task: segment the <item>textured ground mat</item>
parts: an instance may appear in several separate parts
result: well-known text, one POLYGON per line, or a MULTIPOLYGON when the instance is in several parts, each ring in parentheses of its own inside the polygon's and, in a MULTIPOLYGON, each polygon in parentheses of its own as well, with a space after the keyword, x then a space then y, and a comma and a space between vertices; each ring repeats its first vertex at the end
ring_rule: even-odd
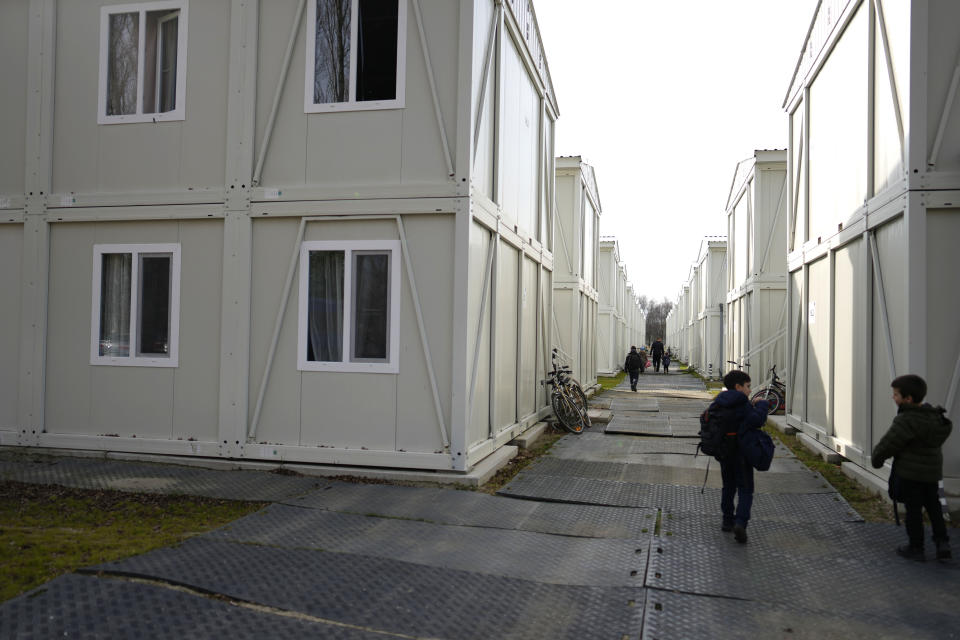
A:
MULTIPOLYGON (((720 500, 720 489, 708 487, 702 493, 699 487, 667 484, 649 484, 534 474, 521 474, 497 493, 502 495, 520 498, 584 504, 620 506, 657 507, 669 510, 709 513, 717 511, 720 500)), ((788 522, 857 521, 863 520, 838 493, 804 494, 775 494, 755 493, 753 505, 753 517, 788 522)))
MULTIPOLYGON (((697 467, 647 464, 633 464, 613 462, 575 460, 546 457, 523 469, 522 474, 537 474, 636 483, 661 484, 674 484, 701 487, 706 476, 708 487, 722 487, 720 465, 714 461, 706 475, 705 463, 697 467)), ((787 460, 775 460, 773 471, 755 474, 755 493, 835 493, 834 488, 817 472, 796 470, 787 460), (795 471, 786 472, 788 468, 795 471)))
POLYGON ((645 535, 638 529, 636 533, 637 540, 614 540, 551 535, 531 532, 442 525, 406 520, 349 514, 279 505, 272 505, 266 509, 246 517, 208 534, 207 538, 288 548, 313 549, 384 558, 427 566, 524 579, 553 584, 642 587, 642 569, 646 562, 646 550, 654 527, 645 535))
POLYGON ((286 501, 290 505, 350 513, 412 519, 444 524, 518 530, 574 536, 614 539, 622 538, 633 539, 656 515, 656 510, 520 501, 478 493, 457 490, 334 482, 325 487, 286 501))
POLYGON ((47 640, 51 638, 73 638, 113 640, 131 638, 171 639, 200 638, 239 640, 270 638, 329 638, 335 640, 382 640, 385 635, 367 630, 253 610, 195 593, 189 593, 160 585, 135 583, 125 580, 72 574, 60 577, 35 590, 0 605, 0 636, 6 640, 47 640))
POLYGON ((100 458, 78 458, 25 455, 21 453, 4 452, 0 459, 0 478, 28 483, 53 484, 86 489, 107 489, 147 493, 198 495, 223 499, 257 501, 276 501, 298 495, 326 483, 323 479, 273 474, 268 472, 233 470, 229 471, 200 469, 173 465, 107 460, 100 458))
MULTIPOLYGON (((906 537, 903 527, 885 523, 845 522, 810 522, 799 526, 795 523, 763 519, 764 514, 755 510, 748 528, 749 548, 807 558, 812 562, 828 561, 833 558, 844 559, 848 558, 879 565, 900 563, 901 559, 894 557, 893 551, 897 546, 905 543, 906 537)), ((728 546, 731 534, 720 531, 720 514, 709 515, 665 511, 661 516, 661 536, 670 537, 676 545, 691 542, 699 544, 728 546)), ((960 552, 960 542, 953 541, 955 553, 960 552)))
POLYGON ((625 416, 620 413, 614 413, 612 418, 604 430, 605 433, 613 433, 672 437, 672 431, 667 419, 658 417, 640 418, 625 416))
POLYGON ((194 539, 175 549, 165 549, 97 568, 106 571, 162 579, 238 599, 352 625, 418 637, 449 638, 609 638, 636 637, 640 634, 644 597, 643 588, 622 587, 610 588, 543 584, 527 580, 430 567, 387 559, 303 549, 285 549, 194 539))
POLYGON ((955 566, 935 563, 919 563, 901 560, 889 552, 887 562, 876 562, 871 557, 861 561, 855 557, 813 558, 803 555, 738 544, 730 537, 725 544, 706 544, 662 538, 653 545, 646 583, 649 588, 783 605, 799 604, 806 608, 828 611, 843 611, 847 618, 868 620, 877 615, 888 616, 907 624, 929 629, 955 629, 957 612, 960 608, 960 595, 956 589, 960 575, 955 566))
POLYGON ((789 605, 760 601, 756 602, 743 600, 648 589, 642 639, 647 640, 669 640, 677 638, 716 638, 754 640, 765 638, 786 638, 808 640, 841 640, 858 639, 867 640, 917 638, 945 638, 944 629, 934 625, 943 622, 941 618, 921 622, 919 626, 910 625, 882 613, 860 617, 852 617, 840 612, 818 611, 801 607, 802 602, 796 601, 789 605))
POLYGON ((550 451, 550 457, 575 458, 587 459, 593 456, 611 457, 620 456, 629 456, 637 454, 688 454, 692 457, 696 452, 697 441, 687 439, 651 438, 614 435, 607 435, 597 432, 585 433, 575 436, 567 436, 556 442, 550 451))
POLYGON ((655 412, 659 412, 659 401, 655 398, 649 398, 640 397, 636 398, 615 399, 611 401, 609 409, 615 413, 625 411, 632 411, 655 412))

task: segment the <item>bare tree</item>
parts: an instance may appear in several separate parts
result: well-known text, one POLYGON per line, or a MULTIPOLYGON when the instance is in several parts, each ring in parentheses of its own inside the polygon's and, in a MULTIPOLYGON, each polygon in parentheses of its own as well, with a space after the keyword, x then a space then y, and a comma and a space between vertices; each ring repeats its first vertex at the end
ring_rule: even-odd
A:
POLYGON ((343 102, 348 100, 349 82, 351 16, 351 0, 316 0, 316 10, 314 90, 314 104, 343 102))
POLYGON ((110 15, 109 22, 108 78, 106 115, 119 115, 136 113, 139 36, 139 13, 118 13, 110 15))
POLYGON ((639 298, 647 302, 646 311, 646 334, 648 342, 652 342, 657 339, 666 339, 666 318, 674 306, 672 302, 665 297, 659 303, 645 296, 639 298))

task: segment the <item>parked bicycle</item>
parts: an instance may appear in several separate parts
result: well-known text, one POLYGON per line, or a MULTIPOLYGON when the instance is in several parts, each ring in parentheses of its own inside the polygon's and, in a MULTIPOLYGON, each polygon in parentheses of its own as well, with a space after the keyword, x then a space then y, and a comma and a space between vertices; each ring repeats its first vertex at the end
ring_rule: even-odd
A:
POLYGON ((572 378, 570 366, 558 366, 556 362, 557 353, 555 348, 552 356, 553 368, 546 379, 542 380, 540 384, 548 384, 552 387, 551 392, 551 405, 558 421, 564 428, 573 433, 582 433, 585 428, 592 426, 588 413, 587 399, 579 383, 572 378))
POLYGON ((773 365, 770 370, 771 377, 765 386, 756 391, 751 397, 751 401, 764 400, 768 402, 768 414, 774 414, 779 410, 785 408, 786 388, 785 384, 776 372, 776 365, 773 365))

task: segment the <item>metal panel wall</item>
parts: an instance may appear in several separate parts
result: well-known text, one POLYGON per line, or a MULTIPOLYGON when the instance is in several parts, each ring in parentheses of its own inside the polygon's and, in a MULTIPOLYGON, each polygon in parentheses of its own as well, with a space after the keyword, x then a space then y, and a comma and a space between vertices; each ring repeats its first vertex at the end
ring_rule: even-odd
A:
POLYGON ((0 307, 0 431, 16 431, 19 381, 21 304, 20 297, 21 264, 23 257, 23 224, 0 224, 0 273, 5 275, 0 281, 0 299, 3 303, 0 307))
POLYGON ((216 441, 219 357, 219 298, 209 293, 220 289, 222 227, 220 221, 129 222, 57 224, 51 229, 50 294, 47 340, 46 432, 52 434, 102 435, 207 442, 216 441), (94 243, 160 243, 179 242, 181 246, 181 273, 180 360, 177 368, 122 367, 90 365, 91 279, 94 243))
MULTIPOLYGON (((956 241, 960 236, 960 208, 928 208, 926 217, 927 229, 927 297, 936 307, 936 313, 927 313, 928 402, 945 407, 956 425, 956 416, 960 415, 960 372, 960 334, 956 320, 960 315, 960 296, 956 295, 957 289, 956 274, 960 272, 960 254, 956 249, 956 241), (953 402, 948 402, 952 393, 953 402)), ((960 438, 955 434, 944 444, 944 473, 946 477, 960 478, 960 438)))
POLYGON ((835 267, 833 359, 833 432, 837 438, 851 444, 858 443, 862 446, 865 441, 866 405, 863 401, 867 394, 866 379, 859 365, 865 360, 863 333, 867 325, 868 294, 869 290, 862 281, 864 243, 862 239, 857 239, 837 249, 834 257, 835 267))
POLYGON ((222 187, 225 180, 226 118, 230 31, 230 1, 214 0, 190 3, 187 21, 189 43, 185 102, 187 119, 180 121, 99 125, 95 116, 95 107, 98 103, 98 82, 101 2, 94 0, 57 2, 55 91, 57 96, 70 98, 55 100, 53 192, 87 194, 107 192, 154 191, 184 191, 197 188, 222 187))
MULTIPOLYGON (((0 59, 3 63, 0 67, 0 84, 3 88, 3 103, 0 120, 0 200, 12 194, 23 194, 25 177, 25 134, 23 125, 26 121, 27 93, 27 69, 29 26, 29 0, 11 0, 0 4, 0 59)), ((0 209, 7 208, 0 203, 0 209)))

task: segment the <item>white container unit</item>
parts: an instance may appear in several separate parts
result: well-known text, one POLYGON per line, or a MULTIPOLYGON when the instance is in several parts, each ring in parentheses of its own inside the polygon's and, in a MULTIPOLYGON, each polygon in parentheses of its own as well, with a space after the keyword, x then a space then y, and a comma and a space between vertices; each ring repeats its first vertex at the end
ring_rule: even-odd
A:
POLYGON ((0 352, 0 444, 406 468, 466 470, 550 412, 540 380, 549 361, 556 102, 532 6, 519 0, 395 0, 358 9, 358 0, 279 0, 264 2, 173 0, 115 5, 96 0, 0 2, 5 115, 0 121, 0 352), (314 44, 335 33, 344 47, 316 52, 314 44), (324 18, 334 4, 352 17, 339 23, 324 18), (358 49, 375 31, 377 46, 358 49))
MULTIPOLYGON (((896 415, 889 384, 895 376, 912 372, 928 380, 928 402, 945 406, 955 422, 960 414, 960 331, 956 328, 960 305, 956 282, 960 263, 960 102, 956 91, 960 76, 960 3, 944 0, 825 1, 816 12, 785 102, 790 124, 788 258, 788 423, 816 437, 870 473, 869 453, 896 415)), ((947 494, 960 494, 960 438, 955 433, 943 447, 947 494)))
POLYGON ((585 390, 596 385, 597 359, 597 329, 599 296, 597 288, 599 244, 599 220, 601 209, 593 168, 578 156, 556 158, 556 213, 554 225, 555 248, 553 278, 554 344, 565 363, 572 367, 573 374, 585 390))
MULTIPOLYGON (((640 306, 635 291, 634 286, 626 281, 625 290, 626 326, 623 340, 620 346, 621 356, 619 366, 621 367, 631 346, 635 346, 639 349, 645 342, 645 334, 646 314, 640 306)), ((626 274, 624 270, 624 280, 626 280, 626 274)))
POLYGON ((598 296, 597 351, 597 374, 606 376, 613 375, 621 368, 620 355, 626 332, 625 300, 626 294, 625 282, 622 277, 623 269, 619 261, 619 250, 615 238, 600 239, 598 261, 598 296))
MULTIPOLYGON (((725 309, 725 355, 723 359, 749 364, 755 386, 767 378, 767 373, 774 364, 780 376, 785 376, 786 354, 786 267, 787 191, 786 150, 756 150, 754 155, 738 164, 726 209, 728 233, 725 309)), ((722 361, 722 369, 732 367, 722 361)))
POLYGON ((723 370, 723 304, 726 290, 727 240, 721 237, 706 237, 702 242, 696 268, 697 288, 698 297, 695 302, 697 312, 696 329, 699 351, 697 359, 697 369, 701 375, 712 378, 721 377, 723 370))
POLYGON ((698 324, 700 293, 699 265, 695 264, 690 267, 690 275, 685 293, 686 300, 685 305, 688 360, 690 367, 699 370, 701 366, 702 351, 700 334, 698 324))
POLYGON ((676 324, 678 338, 679 356, 682 361, 689 364, 691 359, 691 355, 690 350, 691 346, 690 335, 689 311, 690 299, 690 286, 689 281, 682 285, 676 308, 676 324))

